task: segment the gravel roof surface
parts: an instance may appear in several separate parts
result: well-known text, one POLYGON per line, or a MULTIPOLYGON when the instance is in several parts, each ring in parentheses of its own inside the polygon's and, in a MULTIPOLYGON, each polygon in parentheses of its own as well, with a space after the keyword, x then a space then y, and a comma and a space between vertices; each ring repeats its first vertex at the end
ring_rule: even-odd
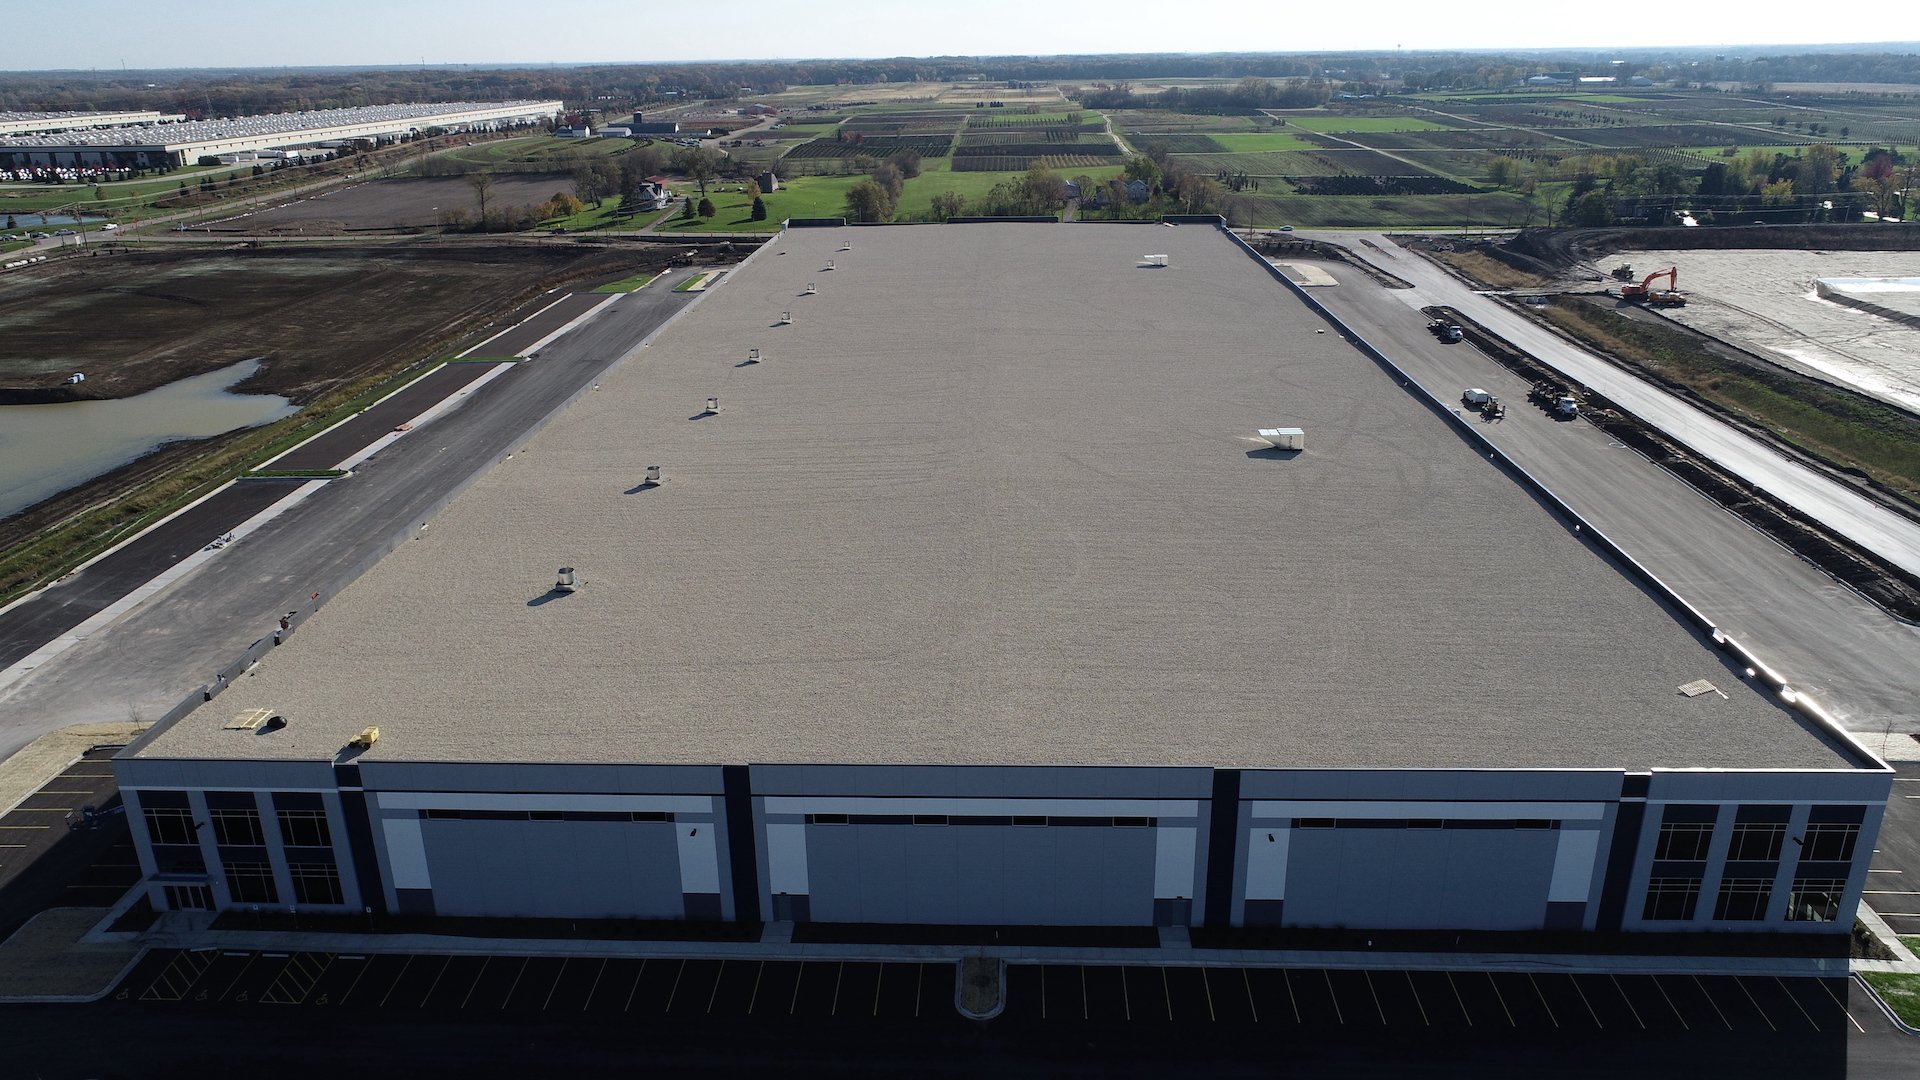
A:
POLYGON ((372 760, 1157 764, 1257 767, 1848 767, 1801 719, 1753 691, 1671 613, 1588 549, 1427 410, 1212 228, 995 224, 797 231, 782 235, 406 544, 332 601, 250 676, 155 740, 142 756, 328 758, 366 724, 382 728, 372 760), (221 730, 224 721, 254 706, 284 713, 288 727, 261 735, 221 730), (1290 458, 1255 448, 1254 430, 1301 426, 1308 449, 1290 458), (548 593, 560 565, 576 567, 585 585, 574 595, 548 593), (1676 688, 1703 677, 1727 691, 1687 699, 1676 688), (663 465, 665 484, 636 491, 648 463, 663 465), (1138 265, 1146 252, 1169 254, 1164 270, 1138 265), (713 393, 722 412, 694 420, 713 393))

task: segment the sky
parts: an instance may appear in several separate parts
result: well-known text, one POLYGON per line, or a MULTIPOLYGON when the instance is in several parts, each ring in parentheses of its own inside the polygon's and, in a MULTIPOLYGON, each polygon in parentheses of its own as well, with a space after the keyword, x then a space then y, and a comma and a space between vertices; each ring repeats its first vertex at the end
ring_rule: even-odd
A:
POLYGON ((1808 18, 1788 27, 1768 6, 1745 0, 1694 0, 1678 9, 1569 3, 1524 5, 1488 0, 1370 0, 1364 4, 1284 3, 1271 0, 1107 0, 1088 5, 1024 0, 731 0, 689 7, 650 6, 640 0, 323 0, 193 0, 166 6, 143 0, 87 0, 71 24, 36 7, 29 27, 7 13, 26 0, 0 0, 0 70, 621 62, 732 59, 1169 52, 1593 48, 1897 41, 1903 20, 1808 18))

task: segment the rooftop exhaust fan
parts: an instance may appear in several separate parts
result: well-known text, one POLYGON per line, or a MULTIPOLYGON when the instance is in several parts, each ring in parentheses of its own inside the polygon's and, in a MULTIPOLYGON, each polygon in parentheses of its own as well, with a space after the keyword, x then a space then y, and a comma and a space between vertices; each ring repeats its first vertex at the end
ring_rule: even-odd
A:
POLYGON ((571 593, 577 591, 580 585, 575 568, 569 566, 558 568, 558 578, 553 590, 557 592, 571 593))
POLYGON ((852 250, 852 245, 849 239, 843 242, 839 250, 844 252, 852 250))
POLYGON ((804 291, 803 295, 817 295, 817 288, 813 282, 809 282, 804 291))
POLYGON ((780 316, 779 323, 782 325, 789 325, 794 322, 791 311, 783 311, 780 316))
POLYGON ((719 399, 715 396, 707 396, 705 410, 709 414, 716 414, 719 410, 719 399))
POLYGON ((835 261, 831 259, 826 261, 824 269, 830 271, 835 269, 835 261))
POLYGON ((762 359, 761 349, 757 348, 750 348, 746 360, 747 363, 752 364, 760 363, 762 359))

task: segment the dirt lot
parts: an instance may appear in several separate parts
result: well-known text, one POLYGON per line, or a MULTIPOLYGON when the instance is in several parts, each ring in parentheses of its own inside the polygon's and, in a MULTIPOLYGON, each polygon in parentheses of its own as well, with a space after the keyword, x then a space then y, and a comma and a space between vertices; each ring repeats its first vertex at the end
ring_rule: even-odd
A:
POLYGON ((304 405, 332 388, 423 357, 515 304, 568 279, 636 271, 653 253, 619 253, 561 245, 420 245, 391 249, 247 249, 216 253, 154 252, 75 260, 42 273, 13 275, 0 281, 0 402, 12 391, 55 389, 73 371, 86 371, 88 380, 72 391, 89 398, 125 397, 258 355, 266 361, 242 391, 277 393, 304 405))
MULTIPOLYGON (((465 178, 386 179, 336 188, 310 198, 267 207, 204 226, 214 232, 289 232, 328 233, 432 227, 442 223, 442 210, 461 209, 473 215, 479 209, 473 188, 465 178)), ((540 204, 558 193, 571 193, 574 185, 566 174, 496 175, 488 200, 490 208, 540 204)))
POLYGON ((1598 261, 1603 269, 1628 261, 1641 273, 1669 266, 1679 266, 1681 288, 1690 298, 1688 306, 1663 312, 1670 318, 1768 357, 1793 370, 1847 386, 1910 411, 1920 411, 1920 330, 1819 298, 1814 293, 1815 278, 1920 276, 1920 252, 1662 250, 1622 251, 1598 261))

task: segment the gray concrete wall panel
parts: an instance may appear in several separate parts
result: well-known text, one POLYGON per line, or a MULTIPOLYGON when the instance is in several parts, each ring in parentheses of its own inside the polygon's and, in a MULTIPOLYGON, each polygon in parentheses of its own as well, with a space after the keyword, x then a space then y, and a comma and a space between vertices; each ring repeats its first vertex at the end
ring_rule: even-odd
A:
POLYGON ((1526 930, 1542 928, 1558 843, 1558 830, 1468 829, 1292 829, 1284 912, 1287 926, 1427 929, 1526 930))
POLYGON ((1090 827, 1031 828, 974 826, 851 825, 808 827, 807 839, 810 914, 814 921, 1034 925, 1151 925, 1154 914, 1155 830, 1090 827))
POLYGON ((598 918, 605 917, 677 919, 686 914, 673 823, 631 822, 469 820, 421 821, 436 914, 598 918))

